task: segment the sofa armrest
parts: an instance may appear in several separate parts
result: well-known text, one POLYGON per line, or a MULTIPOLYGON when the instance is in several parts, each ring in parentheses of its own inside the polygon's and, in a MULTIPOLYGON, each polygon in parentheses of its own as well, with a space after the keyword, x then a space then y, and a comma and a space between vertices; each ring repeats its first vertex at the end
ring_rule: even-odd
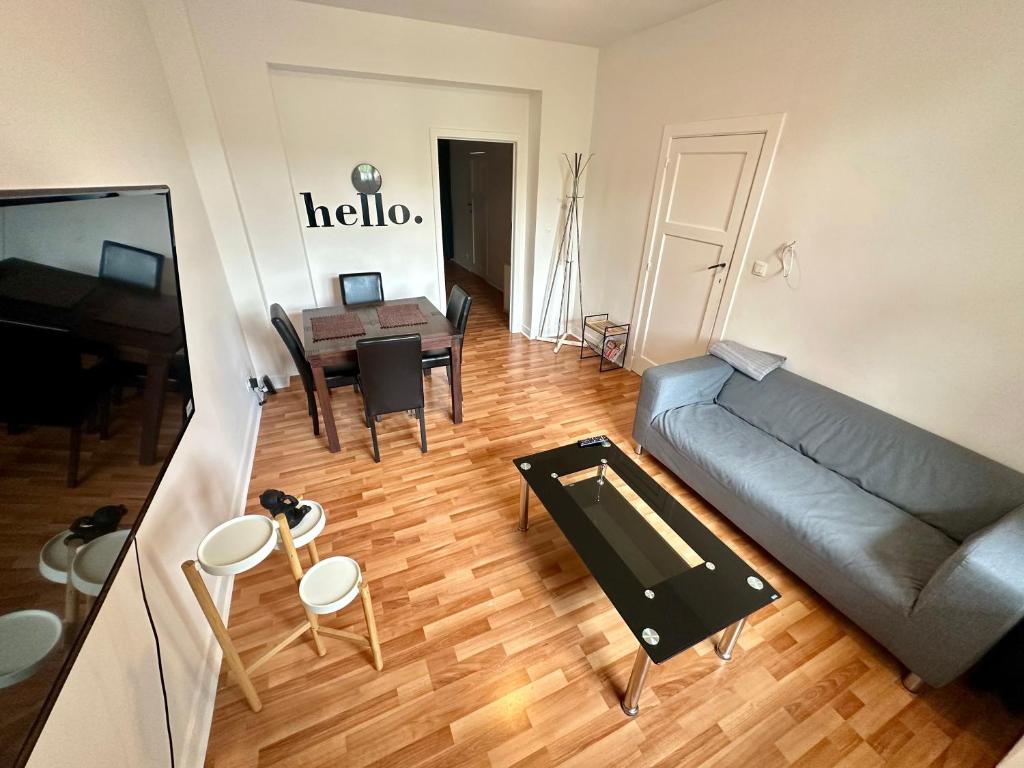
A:
POLYGON ((918 643, 930 647, 935 664, 925 664, 932 669, 912 669, 933 685, 945 684, 973 665, 981 656, 1024 617, 1024 505, 969 537, 936 572, 925 586, 911 611, 909 628, 918 643))
POLYGON ((634 422, 633 437, 642 443, 645 432, 657 415, 672 408, 698 403, 712 402, 734 370, 729 364, 714 356, 707 355, 649 368, 644 372, 634 422))

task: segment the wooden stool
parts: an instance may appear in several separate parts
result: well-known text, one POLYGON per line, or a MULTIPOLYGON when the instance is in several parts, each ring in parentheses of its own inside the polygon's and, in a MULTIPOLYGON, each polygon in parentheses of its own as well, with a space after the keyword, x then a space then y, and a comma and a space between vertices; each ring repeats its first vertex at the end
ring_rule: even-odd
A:
POLYGON ((364 637, 350 632, 320 626, 321 634, 337 638, 368 643, 371 649, 376 670, 381 672, 383 664, 369 590, 356 561, 348 557, 334 556, 325 559, 313 566, 302 578, 299 585, 299 596, 307 610, 318 615, 334 613, 341 610, 353 601, 358 594, 361 600, 369 637, 364 637))
POLYGON ((49 581, 61 584, 66 584, 68 580, 69 563, 71 559, 69 551, 73 543, 67 540, 74 534, 65 529, 48 540, 40 550, 38 566, 40 574, 49 581))
MULTIPOLYGON (((217 576, 235 575, 251 569, 263 561, 280 544, 287 556, 293 577, 297 583, 304 577, 290 530, 283 514, 274 519, 260 515, 244 515, 221 524, 208 533, 198 548, 197 559, 183 562, 182 569, 224 654, 225 661, 254 713, 262 710, 262 704, 254 688, 250 675, 308 630, 318 656, 325 656, 326 650, 318 633, 318 620, 316 614, 305 608, 306 619, 279 642, 247 667, 243 663, 215 606, 199 570, 217 576)), ((314 525, 304 532, 311 542, 318 531, 314 525)), ((314 557, 315 548, 309 552, 314 557)))
POLYGON ((0 690, 12 686, 26 679, 35 673, 60 643, 62 635, 62 621, 56 614, 42 610, 30 609, 17 611, 0 616, 0 690))
MULTIPOLYGON (((326 519, 326 514, 321 505, 317 502, 306 499, 298 499, 299 506, 309 506, 310 510, 294 528, 290 529, 294 547, 299 548, 305 547, 313 565, 321 562, 315 539, 325 529, 326 519)), ((279 535, 276 547, 279 550, 283 549, 283 543, 279 535)))
POLYGON ((64 530, 47 541, 40 551, 38 567, 41 575, 49 581, 65 586, 65 604, 63 622, 66 628, 78 623, 79 616, 79 596, 69 578, 70 564, 74 559, 78 549, 82 544, 81 539, 70 539, 73 535, 70 531, 64 530))
POLYGON ((95 599, 100 593, 130 533, 130 529, 121 529, 102 535, 83 545, 71 554, 71 563, 69 580, 75 591, 85 596, 86 615, 90 609, 95 599))
POLYGON ((38 566, 40 574, 49 581, 65 585, 65 602, 63 623, 66 629, 79 622, 79 595, 86 595, 86 613, 102 589, 130 531, 123 529, 100 536, 85 544, 66 529, 53 537, 40 549, 38 566))

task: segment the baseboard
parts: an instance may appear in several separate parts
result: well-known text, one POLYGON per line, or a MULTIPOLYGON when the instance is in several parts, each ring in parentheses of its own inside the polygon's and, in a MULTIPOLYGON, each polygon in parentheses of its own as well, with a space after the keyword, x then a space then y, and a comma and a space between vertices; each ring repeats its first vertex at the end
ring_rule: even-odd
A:
MULTIPOLYGON (((179 755, 181 765, 187 768, 203 768, 213 715, 222 654, 221 649, 211 632, 208 638, 200 669, 196 677, 197 683, 190 712, 191 714, 179 755)), ((262 409, 256 405, 245 442, 246 448, 246 457, 235 480, 232 499, 235 516, 244 514, 247 502, 248 486, 252 471, 262 409)), ((219 613, 227 626, 233 589, 233 576, 216 579, 212 596, 219 613)))
POLYGON ((478 274, 477 270, 474 264, 470 262, 466 262, 462 260, 456 256, 452 260, 456 265, 463 269, 470 272, 475 275, 478 274))
POLYGON ((289 387, 291 377, 288 375, 269 375, 268 377, 275 389, 285 389, 289 387))
POLYGON ((532 330, 530 326, 525 323, 521 325, 520 332, 523 335, 528 339, 533 339, 533 335, 532 330))

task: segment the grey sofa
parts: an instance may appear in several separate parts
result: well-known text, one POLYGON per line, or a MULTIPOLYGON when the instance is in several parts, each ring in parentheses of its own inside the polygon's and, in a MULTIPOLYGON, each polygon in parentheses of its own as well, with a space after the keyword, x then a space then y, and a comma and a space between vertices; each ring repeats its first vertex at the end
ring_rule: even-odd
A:
POLYGON ((651 368, 644 373, 633 431, 633 439, 785 565, 881 643, 909 668, 908 687, 924 682, 940 687, 965 671, 1024 616, 1024 475, 867 405, 780 368, 758 383, 716 357, 706 356, 651 368))

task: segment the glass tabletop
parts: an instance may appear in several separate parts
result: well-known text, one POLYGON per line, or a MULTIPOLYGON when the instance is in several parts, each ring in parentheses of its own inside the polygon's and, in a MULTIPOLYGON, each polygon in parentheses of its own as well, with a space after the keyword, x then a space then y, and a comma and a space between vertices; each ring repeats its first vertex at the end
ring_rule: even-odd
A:
POLYGON ((574 444, 515 459, 515 466, 563 532, 653 662, 659 664, 780 598, 778 592, 612 442, 582 448, 574 444))

